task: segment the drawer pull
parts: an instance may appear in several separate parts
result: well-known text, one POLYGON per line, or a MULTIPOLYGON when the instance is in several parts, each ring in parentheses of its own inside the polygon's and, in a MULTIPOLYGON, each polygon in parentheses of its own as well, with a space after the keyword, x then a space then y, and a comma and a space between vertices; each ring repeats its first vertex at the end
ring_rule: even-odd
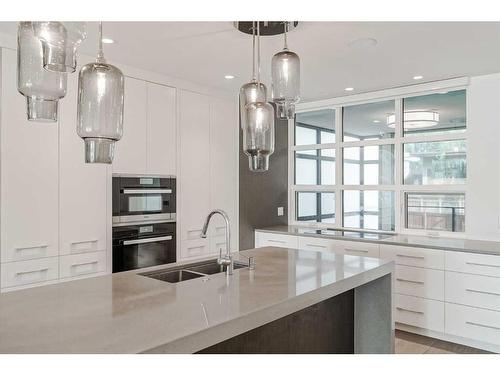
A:
POLYGON ((76 275, 81 275, 86 274, 95 273, 96 271, 93 266, 98 264, 98 261, 89 261, 91 262, 77 263, 71 265, 72 272, 76 275), (81 267, 84 266, 91 266, 93 267, 89 270, 87 269, 83 270, 78 270, 77 267, 81 267))
POLYGON ((416 259, 422 259, 422 260, 426 258, 423 256, 415 256, 400 254, 396 254, 397 257, 405 258, 416 259))
POLYGON ((396 307, 397 310, 407 312, 418 314, 424 315, 424 312, 412 310, 399 307, 396 307))
POLYGON ((406 279, 398 278, 396 280, 401 282, 405 282, 410 283, 423 285, 425 283, 422 281, 415 281, 406 279))
POLYGON ((44 268, 42 269, 30 271, 22 271, 16 272, 16 276, 25 275, 25 274, 38 273, 44 272, 49 270, 49 268, 44 268))
POLYGON ((268 242, 275 243, 285 244, 287 242, 279 240, 275 240, 269 239, 268 242))
POLYGON ((466 321, 466 325, 467 324, 480 327, 493 329, 498 330, 500 330, 500 327, 492 326, 479 323, 474 322, 466 321))
POLYGON ((500 268, 500 265, 494 265, 481 263, 471 262, 466 262, 466 264, 471 265, 478 266, 491 267, 496 268, 500 268))
POLYGON ((493 295, 498 296, 500 296, 500 293, 498 293, 486 291, 477 290, 473 289, 467 289, 469 288, 465 289, 468 292, 483 294, 493 295))
POLYGON ((24 247, 19 247, 15 248, 16 251, 27 250, 35 249, 40 248, 40 249, 49 247, 45 244, 43 245, 39 245, 24 247))
POLYGON ((91 240, 76 241, 70 243, 73 245, 89 243, 93 243, 98 242, 98 239, 93 239, 91 240))
POLYGON ((306 246, 318 248, 326 248, 326 246, 324 245, 310 244, 306 244, 306 246))
POLYGON ((362 253, 367 253, 370 251, 366 250, 352 249, 345 249, 345 251, 353 252, 362 253))

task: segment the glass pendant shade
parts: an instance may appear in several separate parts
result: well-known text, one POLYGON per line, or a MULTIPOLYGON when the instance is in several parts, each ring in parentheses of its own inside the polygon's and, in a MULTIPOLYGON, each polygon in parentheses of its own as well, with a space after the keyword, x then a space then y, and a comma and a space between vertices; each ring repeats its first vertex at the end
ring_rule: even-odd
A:
POLYGON ((43 51, 43 65, 45 69, 52 71, 73 73, 76 69, 77 63, 77 49, 80 44, 86 37, 86 22, 68 22, 46 21, 44 22, 34 22, 35 33, 42 43, 43 51))
POLYGON ((275 141, 274 126, 274 109, 272 105, 266 102, 258 102, 247 103, 244 112, 248 122, 245 128, 243 128, 243 150, 249 159, 249 169, 254 172, 261 172, 269 170, 269 157, 273 154, 275 141))
POLYGON ((50 122, 56 122, 58 118, 58 101, 65 96, 67 85, 67 78, 65 74, 46 71, 43 67, 42 61, 43 57, 42 46, 39 39, 35 36, 32 22, 20 22, 18 26, 17 71, 17 87, 19 92, 26 97, 27 103, 27 117, 29 121, 50 122))
POLYGON ((295 114, 295 105, 300 99, 300 60, 297 54, 285 48, 273 56, 272 61, 272 97, 277 106, 278 114, 278 118, 284 118, 293 119, 295 114))
POLYGON ((265 85, 261 83, 260 87, 256 80, 252 80, 252 81, 245 84, 240 88, 239 98, 240 112, 240 125, 243 131, 248 124, 248 120, 246 114, 246 107, 249 103, 258 102, 265 102, 267 97, 267 90, 265 85))

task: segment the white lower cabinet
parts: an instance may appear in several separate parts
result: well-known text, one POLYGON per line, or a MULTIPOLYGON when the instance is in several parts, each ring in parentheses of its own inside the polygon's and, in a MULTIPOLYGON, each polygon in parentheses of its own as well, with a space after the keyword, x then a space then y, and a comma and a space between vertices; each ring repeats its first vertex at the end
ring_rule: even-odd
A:
POLYGON ((205 238, 205 239, 200 238, 200 239, 185 240, 181 242, 180 256, 180 260, 191 258, 197 258, 207 256, 210 254, 209 239, 205 238))
POLYGON ((445 251, 446 263, 446 269, 451 271, 495 277, 500 278, 500 256, 462 252, 450 251, 445 251))
POLYGON ((432 330, 438 332, 444 332, 445 322, 444 302, 400 294, 396 293, 394 296, 395 314, 395 320, 396 322, 420 328, 432 330))
POLYGON ((340 247, 342 252, 346 255, 350 255, 368 257, 379 258, 380 255, 379 250, 379 246, 378 244, 356 241, 346 241, 332 240, 338 242, 338 246, 340 247))
POLYGON ((105 251, 100 251, 98 252, 93 252, 62 256, 60 257, 59 266, 59 279, 89 277, 98 274, 106 272, 106 262, 107 256, 105 251))
POLYGON ((298 249, 304 250, 323 251, 327 251, 331 252, 340 253, 343 251, 342 247, 336 242, 338 241, 333 241, 329 239, 318 238, 312 237, 298 237, 298 249))
POLYGON ((444 269, 445 259, 444 251, 441 250, 418 248, 406 246, 388 245, 381 244, 380 247, 380 258, 395 261, 396 264, 410 266, 442 270, 444 269))
POLYGON ((396 265, 395 278, 395 292, 401 294, 437 300, 444 301, 444 272, 439 270, 434 270, 408 266, 396 265))
POLYGON ((50 257, 48 258, 38 259, 25 261, 6 263, 1 264, 1 282, 2 288, 8 288, 29 285, 41 284, 48 281, 57 280, 59 275, 59 257, 50 257))
POLYGON ((494 310, 500 311, 500 278, 496 278, 487 276, 465 274, 454 272, 446 272, 446 277, 445 281, 446 289, 446 300, 447 302, 494 310))
POLYGON ((275 247, 290 248, 294 249, 298 248, 298 236, 276 234, 272 233, 260 232, 255 232, 255 246, 258 247, 274 246, 275 247))
POLYGON ((445 333, 456 336, 463 337, 478 341, 490 343, 496 345, 500 345, 500 312, 449 303, 445 303, 445 333))

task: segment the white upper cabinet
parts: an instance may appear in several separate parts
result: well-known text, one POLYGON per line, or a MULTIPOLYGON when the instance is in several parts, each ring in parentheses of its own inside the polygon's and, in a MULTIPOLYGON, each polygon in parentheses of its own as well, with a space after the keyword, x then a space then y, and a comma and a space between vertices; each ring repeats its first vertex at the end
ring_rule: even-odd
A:
POLYGON ((176 90, 170 87, 156 84, 148 83, 147 86, 148 99, 147 136, 147 174, 172 175, 176 175, 176 90))
POLYGON ((2 262, 53 256, 58 254, 58 123, 49 123, 29 122, 26 118, 26 99, 16 91, 16 51, 2 49, 1 103, 1 131, 0 138, 2 155, 0 159, 1 181, 1 258, 2 262))
POLYGON ((179 152, 180 162, 179 187, 178 185, 179 218, 181 226, 181 240, 194 239, 199 239, 204 220, 209 212, 210 186, 210 161, 209 128, 210 111, 209 98, 203 95, 179 89, 179 122, 180 148, 179 152))
POLYGON ((147 169, 147 82, 140 80, 127 77, 125 79, 124 123, 123 126, 123 137, 116 144, 115 155, 113 163, 113 173, 141 174, 145 174, 147 169))
POLYGON ((77 111, 77 74, 68 75, 68 95, 61 103, 59 115, 59 144, 60 152, 59 163, 60 173, 59 177, 60 195, 60 255, 85 252, 106 250, 106 183, 108 166, 101 164, 86 164, 84 158, 84 142, 76 133, 77 111))
MULTIPOLYGON (((238 134, 237 103, 227 100, 212 98, 210 108, 210 209, 222 209, 229 215, 231 223, 232 242, 231 249, 235 251, 238 241, 236 228, 237 220, 236 215, 237 187, 238 175, 237 171, 238 139, 238 134)), ((222 236, 217 241, 211 241, 212 252, 217 252, 219 243, 223 240, 225 246, 225 225, 223 219, 218 215, 212 219, 211 230, 211 236, 222 236)))

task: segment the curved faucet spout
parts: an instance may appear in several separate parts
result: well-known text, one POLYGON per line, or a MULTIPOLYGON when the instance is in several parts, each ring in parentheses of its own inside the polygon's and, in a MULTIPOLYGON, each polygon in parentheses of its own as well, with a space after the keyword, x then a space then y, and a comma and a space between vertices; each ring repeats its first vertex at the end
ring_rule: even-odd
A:
POLYGON ((203 238, 206 238, 209 224, 212 217, 216 214, 218 214, 222 216, 225 222, 226 240, 226 252, 225 256, 222 256, 222 249, 219 249, 219 256, 218 263, 222 265, 227 265, 227 275, 232 275, 233 271, 233 265, 230 247, 231 241, 230 243, 231 238, 230 233, 230 222, 229 217, 225 211, 219 209, 215 209, 209 213, 206 219, 200 236, 203 238))

